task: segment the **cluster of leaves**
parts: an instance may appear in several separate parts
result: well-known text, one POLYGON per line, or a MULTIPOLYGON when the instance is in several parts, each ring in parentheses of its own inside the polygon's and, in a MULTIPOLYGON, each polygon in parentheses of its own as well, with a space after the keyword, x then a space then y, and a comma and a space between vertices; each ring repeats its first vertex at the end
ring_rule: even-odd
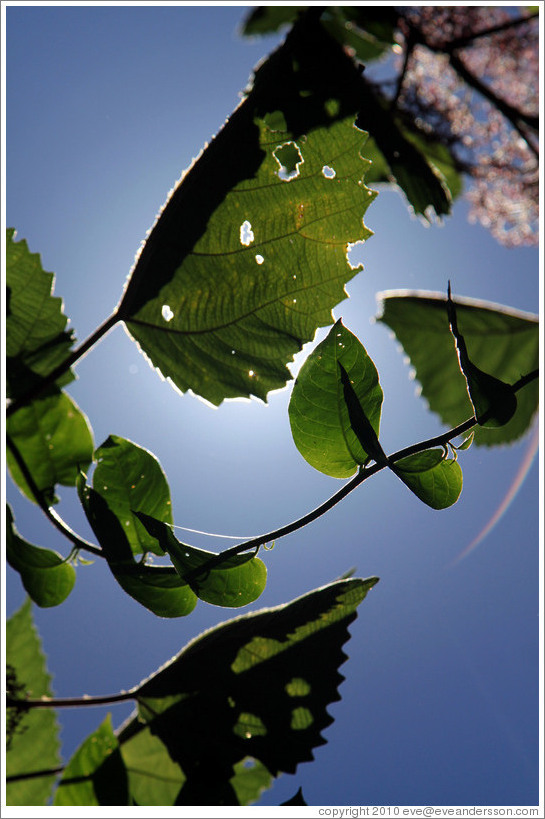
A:
MULTIPOLYGON (((344 284, 357 272, 347 261, 347 246, 370 235, 362 218, 374 195, 363 182, 364 172, 380 167, 379 149, 401 179, 416 211, 446 213, 451 204, 446 178, 401 128, 388 129, 390 121, 350 58, 312 13, 297 22, 283 45, 262 64, 245 99, 216 138, 182 178, 145 243, 115 313, 78 349, 52 289, 53 277, 10 229, 7 236, 8 465, 13 481, 73 545, 68 557, 26 542, 16 529, 8 508, 7 556, 32 601, 43 608, 61 604, 73 589, 80 549, 106 560, 116 582, 136 601, 160 617, 189 616, 198 601, 233 609, 255 602, 266 586, 266 566, 257 554, 262 545, 306 524, 312 515, 217 555, 179 542, 174 535, 170 488, 157 458, 134 443, 114 433, 96 448, 88 420, 64 390, 72 377, 69 367, 109 329, 121 321, 150 361, 182 391, 190 389, 215 405, 232 396, 265 396, 290 378, 286 364, 319 327, 332 324, 332 308, 345 297, 344 284), (89 543, 68 528, 55 509, 57 485, 75 487, 98 544, 89 543), (362 158, 365 126, 373 134, 374 165, 362 158)), ((52 708, 92 702, 50 700, 49 680, 28 601, 8 622, 8 664, 13 669, 9 703, 13 729, 8 764, 9 804, 45 804, 61 771, 54 799, 56 805, 250 804, 280 771, 292 771, 324 741, 320 733, 331 721, 326 705, 337 699, 347 628, 376 578, 340 580, 281 607, 236 618, 193 640, 175 659, 130 691, 94 699, 95 704, 135 699, 138 713, 115 732, 108 719, 89 737, 63 769, 58 758, 58 726, 52 708)), ((500 443, 523 435, 537 406, 536 386, 519 376, 537 368, 537 320, 489 305, 456 301, 446 298, 400 293, 385 294, 382 320, 394 330, 412 361, 430 406, 452 428, 437 440, 414 445, 388 457, 379 440, 382 393, 376 368, 360 341, 339 320, 305 362, 294 385, 289 412, 294 443, 310 465, 334 478, 353 478, 314 517, 379 470, 389 468, 423 503, 440 510, 457 502, 463 479, 452 439, 478 424, 477 443, 500 443)), ((372 38, 387 37, 377 18, 372 38)))
MULTIPOLYGON (((432 173, 438 173, 448 199, 460 195, 463 175, 469 183, 470 218, 488 228, 498 241, 508 246, 538 243, 538 103, 539 35, 537 10, 452 5, 407 7, 331 6, 320 9, 323 25, 366 69, 364 87, 369 123, 379 114, 384 126, 368 128, 372 135, 364 152, 374 163, 368 182, 397 182, 417 214, 430 205, 438 215, 449 211, 438 183, 432 201, 427 204, 418 183, 418 174, 424 173, 429 185, 432 173), (386 62, 393 76, 384 80, 386 62)), ((242 31, 248 36, 270 33, 293 21, 304 7, 257 7, 247 18, 242 31)))

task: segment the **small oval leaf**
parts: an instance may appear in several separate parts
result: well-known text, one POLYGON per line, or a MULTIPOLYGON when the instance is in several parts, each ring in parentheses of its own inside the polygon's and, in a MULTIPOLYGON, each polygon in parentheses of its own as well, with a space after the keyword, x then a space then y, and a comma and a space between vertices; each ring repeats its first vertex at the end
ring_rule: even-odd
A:
POLYGON ((445 459, 443 449, 433 449, 409 456, 398 461, 391 467, 394 472, 417 497, 433 509, 444 509, 454 504, 458 499, 462 490, 463 479, 461 467, 455 459, 445 459))
POLYGON ((375 366, 359 340, 339 320, 333 327, 324 341, 319 344, 304 363, 295 382, 289 407, 290 424, 294 441, 299 451, 311 466, 332 477, 345 478, 353 475, 359 465, 364 464, 368 458, 380 459, 385 456, 378 442, 378 435, 383 395, 375 366))

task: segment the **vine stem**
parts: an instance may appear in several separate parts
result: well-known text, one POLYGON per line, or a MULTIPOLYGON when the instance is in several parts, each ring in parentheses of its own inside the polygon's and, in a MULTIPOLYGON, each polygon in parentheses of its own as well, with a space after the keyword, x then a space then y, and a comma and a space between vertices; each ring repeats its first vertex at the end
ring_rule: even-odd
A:
POLYGON ((65 698, 44 697, 32 699, 24 699, 6 696, 6 707, 14 707, 20 710, 24 710, 38 708, 63 708, 89 706, 97 706, 117 703, 137 698, 136 691, 132 690, 127 692, 123 691, 115 694, 99 696, 95 696, 85 695, 81 697, 65 698))
POLYGON ((57 379, 67 371, 108 333, 121 319, 118 311, 116 310, 78 347, 60 364, 55 368, 37 384, 9 404, 6 409, 6 418, 8 418, 14 413, 30 402, 43 392, 46 388, 54 384, 57 379))

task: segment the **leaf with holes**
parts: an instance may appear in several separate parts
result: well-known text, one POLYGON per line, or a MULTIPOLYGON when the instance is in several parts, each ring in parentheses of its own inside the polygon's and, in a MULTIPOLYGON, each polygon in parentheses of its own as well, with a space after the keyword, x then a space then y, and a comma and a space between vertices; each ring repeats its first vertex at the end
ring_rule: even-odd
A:
MULTIPOLYGON (((392 329, 410 360, 430 409, 438 414, 444 424, 451 428, 472 416, 473 410, 449 325, 446 299, 443 295, 406 291, 390 291, 378 295, 383 300, 383 311, 379 320, 392 329)), ((537 369, 539 365, 539 322, 536 316, 486 302, 457 298, 455 302, 458 325, 471 352, 472 361, 481 370, 509 384, 514 384, 520 377, 537 369)), ((517 392, 517 409, 511 420, 500 428, 476 428, 474 439, 475 445, 492 445, 508 443, 519 438, 527 431, 538 406, 538 383, 537 379, 517 392)))
POLYGON ((359 340, 338 320, 326 338, 313 351, 302 366, 294 386, 289 406, 290 425, 294 441, 299 451, 311 466, 328 475, 339 478, 350 477, 369 457, 381 461, 385 457, 378 441, 378 435, 383 395, 376 368, 359 340))
MULTIPOLYGON (((348 626, 355 619, 357 607, 376 583, 377 578, 338 581, 281 606, 242 616, 213 628, 191 642, 172 660, 131 692, 138 698, 138 712, 118 733, 122 754, 129 765, 130 747, 145 730, 133 764, 138 768, 137 760, 145 758, 145 746, 152 736, 156 755, 159 741, 167 748, 170 759, 184 775, 176 795, 176 768, 171 765, 168 771, 171 805, 240 805, 236 780, 241 770, 239 764, 249 757, 256 760, 274 776, 283 771, 293 773, 300 762, 311 760, 313 748, 324 743, 321 733, 333 720, 325 708, 339 699, 338 688, 342 678, 337 669, 347 659, 341 648, 349 637, 348 626)), ((139 785, 144 788, 144 776, 139 776, 139 785)), ((153 787, 167 788, 154 780, 153 787)), ((255 781, 251 793, 258 795, 255 781)))
POLYGON ((361 181, 368 165, 359 154, 367 136, 353 124, 360 106, 361 77, 341 48, 318 24, 293 27, 285 43, 258 68, 251 91, 210 145, 184 174, 161 213, 140 254, 117 313, 149 360, 183 392, 189 389, 216 405, 229 397, 256 395, 264 401, 269 391, 282 387, 291 377, 286 364, 318 328, 332 323, 331 309, 346 296, 344 286, 358 271, 347 262, 348 244, 364 240, 370 235, 362 218, 374 195, 361 181))

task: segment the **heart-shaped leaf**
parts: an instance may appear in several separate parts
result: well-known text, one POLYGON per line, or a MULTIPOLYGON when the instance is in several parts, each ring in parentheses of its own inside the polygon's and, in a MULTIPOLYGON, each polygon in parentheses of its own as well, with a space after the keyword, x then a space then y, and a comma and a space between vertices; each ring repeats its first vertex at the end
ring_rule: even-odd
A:
POLYGON ((350 477, 369 457, 381 461, 385 457, 378 441, 378 435, 383 394, 379 384, 377 370, 360 341, 338 320, 326 338, 313 351, 302 366, 294 386, 289 407, 290 424, 294 441, 300 453, 315 469, 337 478, 350 477))
POLYGON ((111 435, 96 451, 95 456, 97 463, 93 476, 93 487, 98 494, 102 496, 123 527, 128 541, 134 554, 153 552, 160 555, 165 553, 156 540, 142 525, 134 513, 140 511, 154 518, 172 524, 172 512, 169 485, 160 464, 154 455, 130 441, 115 435, 111 435))
POLYGON ((411 455, 397 461, 391 468, 395 473, 417 497, 433 509, 444 509, 456 503, 462 490, 463 478, 461 469, 456 459, 445 458, 443 449, 433 449, 411 455))

